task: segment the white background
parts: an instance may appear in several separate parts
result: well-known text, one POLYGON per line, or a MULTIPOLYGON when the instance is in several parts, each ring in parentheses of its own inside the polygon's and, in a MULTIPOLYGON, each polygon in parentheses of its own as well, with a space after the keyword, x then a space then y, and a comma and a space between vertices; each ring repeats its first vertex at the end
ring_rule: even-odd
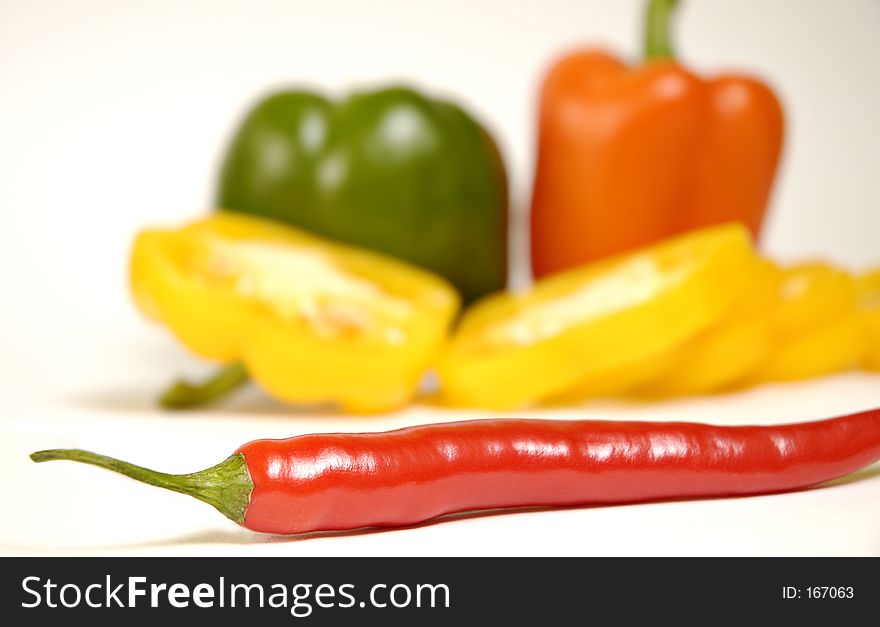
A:
MULTIPOLYGON (((326 430, 378 430, 416 422, 467 417, 415 408, 399 415, 368 419, 309 415, 282 407, 254 392, 213 413, 160 415, 150 400, 173 372, 200 372, 203 367, 135 313, 125 288, 126 257, 134 231, 149 223, 175 223, 209 209, 217 161, 239 115, 265 91, 286 85, 314 86, 333 93, 390 81, 407 82, 461 100, 496 133, 510 168, 516 209, 521 215, 530 184, 534 138, 535 93, 542 73, 554 57, 573 46, 602 45, 634 58, 640 47, 641 2, 616 0, 296 2, 0 0, 0 279, 0 482, 7 507, 0 519, 0 552, 53 553, 528 554, 880 554, 880 479, 876 472, 832 489, 776 497, 547 512, 475 518, 410 530, 290 541, 256 536, 239 529, 205 506, 84 467, 29 464, 25 453, 52 445, 89 447, 175 472, 215 463, 247 439, 326 430)), ((873 0, 692 0, 684 3, 676 34, 681 58, 702 73, 739 67, 762 74, 780 91, 788 118, 787 147, 763 248, 781 260, 823 255, 855 269, 880 260, 880 121, 880 2, 873 0)), ((880 379, 855 373, 798 385, 769 387, 734 396, 643 406, 595 403, 563 415, 691 419, 726 423, 792 421, 880 404, 880 379)))

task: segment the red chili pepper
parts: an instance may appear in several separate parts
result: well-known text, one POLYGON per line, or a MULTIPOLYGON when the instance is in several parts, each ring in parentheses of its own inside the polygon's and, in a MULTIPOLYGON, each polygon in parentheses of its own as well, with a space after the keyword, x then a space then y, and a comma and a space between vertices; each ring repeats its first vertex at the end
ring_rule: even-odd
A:
POLYGON ((547 420, 485 420, 417 426, 383 433, 323 434, 249 442, 218 466, 188 475, 167 475, 86 451, 54 450, 32 453, 34 462, 67 459, 101 466, 154 485, 189 494, 211 504, 233 520, 255 531, 282 533, 409 525, 454 512, 529 506, 563 506, 773 493, 803 488, 845 475, 880 459, 880 408, 828 420, 775 426, 712 426, 707 424, 547 420))

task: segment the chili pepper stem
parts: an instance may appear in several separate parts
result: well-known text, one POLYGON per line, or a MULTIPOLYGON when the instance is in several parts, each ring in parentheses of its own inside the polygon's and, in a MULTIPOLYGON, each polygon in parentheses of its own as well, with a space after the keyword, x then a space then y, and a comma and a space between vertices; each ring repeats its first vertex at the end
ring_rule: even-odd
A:
POLYGON ((667 59, 673 59, 675 55, 671 41, 670 24, 679 0, 649 0, 646 17, 645 34, 645 44, 644 55, 646 60, 667 59))
POLYGON ((240 524, 244 522, 245 514, 254 486, 243 453, 234 454, 222 462, 210 468, 192 473, 176 475, 158 472, 110 457, 79 449, 53 449, 40 451, 31 454, 30 458, 37 463, 56 460, 65 460, 94 465, 118 473, 147 484, 185 494, 210 504, 227 517, 240 524))
POLYGON ((243 364, 237 363, 224 365, 207 379, 200 382, 193 382, 185 379, 181 379, 173 383, 159 398, 159 404, 166 409, 184 409, 200 406, 214 402, 226 396, 246 383, 249 377, 243 364))

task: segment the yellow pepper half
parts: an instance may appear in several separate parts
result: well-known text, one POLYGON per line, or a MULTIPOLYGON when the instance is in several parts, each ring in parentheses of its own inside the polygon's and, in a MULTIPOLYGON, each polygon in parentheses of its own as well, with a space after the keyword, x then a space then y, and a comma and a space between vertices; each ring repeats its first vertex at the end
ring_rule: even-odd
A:
POLYGON ((865 344, 861 364, 863 368, 876 371, 880 369, 880 270, 874 270, 862 274, 857 279, 859 298, 859 309, 863 314, 865 338, 865 344))
POLYGON ((583 381, 557 398, 559 402, 579 401, 598 396, 636 396, 650 398, 703 393, 715 391, 742 377, 767 357, 772 344, 773 310, 777 302, 781 275, 779 268, 770 261, 757 259, 748 285, 741 296, 716 323, 692 338, 660 354, 583 381))
POLYGON ((857 288, 855 279, 847 273, 822 262, 809 262, 784 269, 774 325, 775 347, 768 357, 745 381, 750 384, 771 381, 790 381, 829 374, 857 366, 863 352, 864 334, 864 318, 857 308, 857 288))
POLYGON ((496 294, 479 302, 467 313, 438 365, 445 398, 452 404, 497 409, 511 409, 548 399, 577 385, 656 356, 689 339, 719 319, 746 287, 756 264, 748 234, 742 226, 731 224, 699 230, 625 256, 592 264, 538 281, 529 292, 496 294))
POLYGON ((863 319, 859 312, 853 311, 838 318, 800 337, 792 339, 776 348, 771 355, 750 378, 750 383, 770 381, 788 381, 816 377, 857 367, 862 354, 864 334, 863 319))
POLYGON ((708 329, 681 348, 669 359, 673 364, 639 391, 646 396, 663 396, 707 393, 717 391, 743 378, 767 358, 773 348, 774 336, 774 316, 781 284, 781 273, 778 267, 770 261, 760 260, 753 280, 739 300, 735 303, 718 324, 708 329))
POLYGON ((220 362, 242 362, 248 374, 271 395, 292 403, 334 402, 353 412, 377 412, 399 407, 412 396, 425 369, 431 364, 459 307, 458 295, 446 281, 432 274, 378 254, 333 243, 280 224, 243 215, 222 212, 175 230, 153 229, 139 233, 131 256, 131 286, 137 304, 146 314, 166 325, 185 346, 201 357, 220 362))
POLYGON ((797 264, 784 268, 780 290, 779 301, 776 311, 776 335, 782 339, 799 337, 820 327, 824 324, 850 312, 855 308, 857 299, 857 286, 854 278, 849 274, 824 262, 815 261, 797 264))
POLYGON ((605 397, 621 397, 628 396, 647 382, 654 380, 670 369, 678 352, 678 346, 647 357, 634 363, 628 363, 623 366, 591 375, 579 381, 572 387, 552 396, 548 403, 552 405, 562 405, 583 402, 590 399, 605 397))

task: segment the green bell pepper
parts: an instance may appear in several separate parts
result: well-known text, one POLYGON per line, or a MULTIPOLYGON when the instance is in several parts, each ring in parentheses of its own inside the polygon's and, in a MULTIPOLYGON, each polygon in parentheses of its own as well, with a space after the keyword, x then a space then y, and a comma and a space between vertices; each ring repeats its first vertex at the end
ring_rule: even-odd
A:
POLYGON ((217 207, 276 219, 339 241, 383 252, 439 273, 457 287, 466 303, 505 287, 507 274, 507 225, 508 195, 505 168, 495 143, 489 133, 457 105, 427 97, 409 88, 396 87, 353 94, 338 103, 306 91, 287 91, 268 96, 249 113, 233 139, 221 169, 217 207))

